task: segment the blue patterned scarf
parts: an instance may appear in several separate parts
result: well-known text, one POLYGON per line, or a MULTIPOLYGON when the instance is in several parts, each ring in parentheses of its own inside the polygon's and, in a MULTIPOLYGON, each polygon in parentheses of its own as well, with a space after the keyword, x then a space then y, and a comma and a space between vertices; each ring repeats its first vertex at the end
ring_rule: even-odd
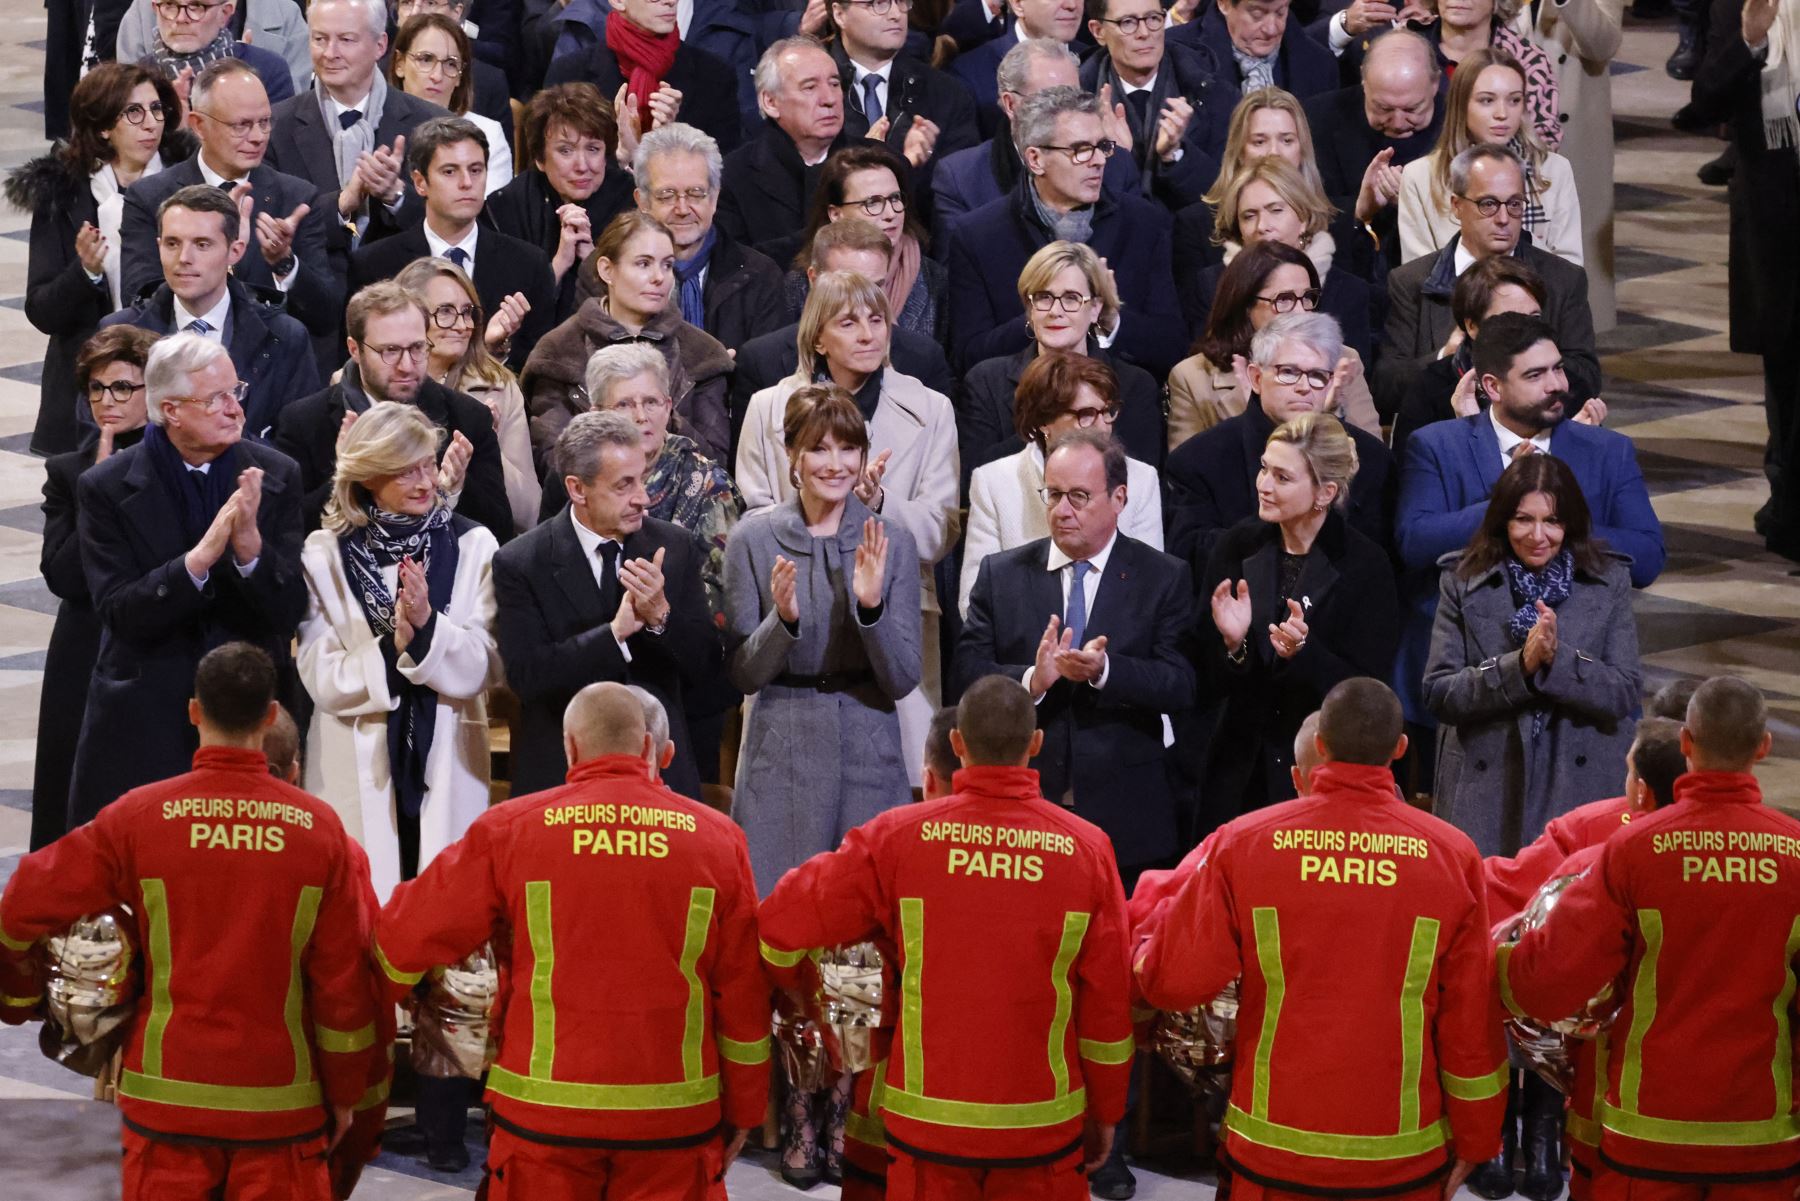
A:
MULTIPOLYGON (((1540 571, 1531 571, 1510 553, 1504 563, 1513 598, 1518 606, 1508 622, 1508 634, 1522 648, 1539 619, 1536 603, 1540 601, 1554 610, 1570 596, 1574 568, 1572 552, 1565 547, 1540 571)), ((1548 706, 1541 705, 1533 711, 1533 738, 1541 735, 1549 713, 1548 706)))
POLYGON ((679 303, 683 320, 699 329, 705 329, 704 290, 703 274, 709 263, 711 254, 717 239, 716 230, 709 228, 702 242, 691 258, 685 262, 677 259, 673 267, 679 286, 679 303))

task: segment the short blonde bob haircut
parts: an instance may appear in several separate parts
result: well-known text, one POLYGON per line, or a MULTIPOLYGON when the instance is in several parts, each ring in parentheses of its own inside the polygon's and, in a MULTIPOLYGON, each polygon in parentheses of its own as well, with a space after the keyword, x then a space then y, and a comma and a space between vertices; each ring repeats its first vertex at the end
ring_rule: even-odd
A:
POLYGON ((891 348, 891 308, 883 285, 855 272, 834 271, 821 274, 813 282, 798 325, 797 338, 798 370, 809 381, 816 375, 823 363, 823 354, 817 349, 821 335, 828 323, 844 315, 866 310, 879 315, 889 327, 891 348))
POLYGON ((1273 110, 1288 114, 1294 125, 1301 154, 1300 171, 1322 196, 1326 192, 1319 172, 1309 122, 1301 102, 1294 94, 1276 87, 1267 87, 1250 92, 1238 102, 1231 115, 1220 171, 1213 185, 1202 199, 1216 208, 1221 204, 1233 178, 1247 164, 1246 151, 1252 120, 1259 112, 1273 110))
POLYGON ((1242 193, 1252 182, 1261 182, 1275 192, 1304 222, 1304 238, 1308 240, 1326 229, 1336 212, 1320 188, 1307 180, 1304 174, 1284 159, 1271 155, 1254 160, 1243 167, 1228 185, 1216 211, 1213 235, 1214 244, 1243 243, 1239 217, 1242 193))
POLYGON ((338 453, 331 493, 322 520, 323 527, 341 536, 370 522, 373 499, 367 483, 380 477, 402 474, 426 457, 435 459, 444 434, 420 409, 408 403, 376 402, 356 419, 338 453))
POLYGON ((1305 460, 1316 488, 1338 486, 1331 506, 1342 510, 1348 506, 1351 483, 1359 468, 1359 459, 1355 444, 1337 417, 1324 413, 1304 413, 1281 424, 1268 437, 1266 445, 1284 443, 1294 446, 1305 460))
POLYGON ((1102 269, 1098 254, 1087 244, 1055 240, 1042 247, 1031 256, 1021 271, 1017 287, 1019 298, 1028 320, 1031 309, 1029 298, 1032 293, 1049 290, 1056 274, 1066 267, 1077 267, 1085 278, 1090 296, 1100 301, 1101 309, 1094 326, 1104 332, 1116 328, 1122 303, 1110 273, 1102 269))

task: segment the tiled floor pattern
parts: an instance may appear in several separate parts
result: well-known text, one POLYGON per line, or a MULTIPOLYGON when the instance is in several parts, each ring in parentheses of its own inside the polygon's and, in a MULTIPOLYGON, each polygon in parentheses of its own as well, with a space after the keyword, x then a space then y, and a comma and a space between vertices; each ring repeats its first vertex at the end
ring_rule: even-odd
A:
MULTIPOLYGON (((1669 569, 1636 605, 1648 683, 1727 670, 1742 673, 1768 691, 1777 721, 1777 752, 1759 774, 1774 801, 1800 811, 1800 588, 1790 564, 1762 553, 1749 532, 1751 515, 1767 494, 1758 467, 1764 431, 1757 360, 1729 354, 1725 331, 1726 213, 1723 192, 1699 186, 1693 171, 1718 149, 1714 141, 1672 133, 1664 119, 1685 97, 1659 68, 1673 41, 1669 27, 1628 22, 1625 43, 1614 72, 1619 125, 1618 222, 1621 324, 1602 340, 1613 426, 1633 436, 1671 547, 1669 569)), ((0 882, 9 875, 26 841, 36 704, 54 604, 38 577, 40 464, 24 452, 35 409, 43 340, 23 319, 27 220, 0 210, 0 882)), ((83 1099, 87 1083, 41 1058, 31 1031, 0 1031, 0 1127, 8 1131, 8 1152, 0 1158, 0 1196, 49 1201, 93 1201, 116 1196, 115 1129, 110 1111, 83 1099)), ((0 169, 41 151, 41 7, 14 5, 0 38, 0 169)), ((392 1201, 468 1197, 475 1177, 438 1182, 412 1161, 388 1158, 371 1171, 357 1195, 392 1201)), ((746 1161, 730 1174, 731 1193, 740 1198, 795 1197, 766 1164, 746 1161)), ((1211 1198, 1211 1185, 1142 1173, 1140 1195, 1148 1201, 1211 1198)), ((811 1195, 834 1198, 837 1190, 822 1186, 811 1195)))

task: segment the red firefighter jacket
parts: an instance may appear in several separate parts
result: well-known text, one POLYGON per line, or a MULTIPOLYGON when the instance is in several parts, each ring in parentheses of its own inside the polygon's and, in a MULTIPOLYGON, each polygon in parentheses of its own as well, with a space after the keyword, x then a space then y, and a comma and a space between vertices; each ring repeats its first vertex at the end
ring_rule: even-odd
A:
POLYGON ((270 776, 262 751, 203 746, 188 774, 135 789, 104 809, 94 821, 24 859, 0 900, 0 948, 22 957, 37 939, 60 930, 81 916, 125 902, 133 911, 147 978, 125 1053, 118 1103, 125 1121, 146 1133, 229 1141, 298 1140, 326 1127, 325 1104, 350 1108, 360 1101, 389 1053, 377 1034, 377 1006, 359 928, 359 909, 369 885, 366 864, 351 856, 343 826, 327 804, 270 776))
POLYGON ((1630 823, 1634 814, 1628 801, 1622 797, 1588 803, 1551 820, 1537 839, 1513 856, 1490 856, 1483 861, 1489 908, 1495 921, 1520 912, 1544 883, 1556 876, 1570 874, 1560 866, 1569 856, 1586 847, 1599 845, 1630 823))
POLYGON ((1239 1171, 1276 1188, 1399 1191, 1418 1186, 1446 1168, 1449 1143, 1463 1160, 1481 1162, 1498 1152, 1507 1076, 1480 859, 1466 835, 1401 801, 1386 768, 1327 762, 1312 775, 1315 794, 1249 814, 1220 829, 1211 854, 1188 879, 1136 966, 1143 993, 1158 1008, 1182 1010, 1205 1002, 1241 977, 1236 1064, 1226 1121, 1226 1154, 1239 1171))
POLYGON ((498 1122, 523 1137, 589 1140, 609 1145, 708 1139, 722 1122, 740 1128, 760 1124, 768 1092, 770 994, 758 960, 754 888, 744 835, 729 819, 654 782, 641 758, 605 754, 571 768, 565 785, 490 808, 415 880, 399 885, 380 915, 375 954, 397 998, 435 966, 455 963, 490 939, 504 959, 498 1056, 486 1089, 498 1122))
POLYGON ((1797 957, 1800 953, 1800 822, 1764 805, 1752 774, 1708 773, 1685 774, 1675 783, 1676 804, 1639 818, 1605 844, 1597 864, 1562 895, 1548 922, 1500 954, 1500 983, 1509 1008, 1547 1021, 1565 1017, 1623 972, 1627 990, 1609 1037, 1595 1049, 1606 1091, 1599 1108, 1601 1156, 1623 1173, 1713 1183, 1800 1173, 1800 1120, 1794 1104, 1792 1031, 1797 957))
POLYGON ((1035 770, 980 766, 955 773, 952 796, 887 812, 848 834, 839 850, 816 856, 785 876, 760 909, 764 957, 776 965, 791 964, 809 948, 882 937, 896 947, 899 978, 898 1023, 879 1098, 889 1142, 927 1157, 1028 1162, 1065 1153, 1081 1139, 1084 1117, 1107 1125, 1121 1120, 1133 1047, 1129 1020, 1124 898, 1109 841, 1096 827, 1040 798, 1035 770))

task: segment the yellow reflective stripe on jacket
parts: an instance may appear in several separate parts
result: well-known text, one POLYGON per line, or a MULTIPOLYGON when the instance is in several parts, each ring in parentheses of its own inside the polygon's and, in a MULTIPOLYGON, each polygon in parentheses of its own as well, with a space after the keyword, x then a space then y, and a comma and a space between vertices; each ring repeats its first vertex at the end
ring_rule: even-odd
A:
POLYGON ((919 1092, 923 1089, 922 1014, 923 902, 921 898, 901 897, 899 907, 904 963, 901 975, 901 1012, 899 1034, 905 1082, 912 1091, 919 1092))
POLYGON ((23 941, 12 937, 5 931, 4 927, 0 927, 0 946, 15 952, 25 952, 30 950, 34 944, 32 941, 23 941))
POLYGON ((1643 1141, 1690 1146, 1762 1146, 1800 1139, 1800 1115, 1790 1113, 1759 1121, 1715 1122, 1691 1121, 1651 1117, 1603 1104, 1601 1121, 1605 1129, 1630 1138, 1643 1141))
POLYGON ((424 972, 405 972, 398 969, 391 963, 378 943, 373 943, 374 957, 385 975, 394 983, 410 988, 423 978, 424 972))
POLYGON ((1252 1095, 1252 1114, 1259 1121, 1267 1118, 1270 1086, 1270 1066, 1273 1044, 1285 990, 1285 980, 1281 957, 1278 911, 1271 907, 1253 908, 1253 924, 1259 968, 1265 983, 1265 996, 1262 1019, 1253 1060, 1252 1095))
POLYGON ((316 1107, 323 1103, 323 1091, 317 1080, 280 1086, 232 1086, 183 1081, 127 1070, 121 1075, 119 1094, 138 1100, 190 1108, 239 1112, 273 1113, 316 1107))
POLYGON ((720 1057, 729 1062, 750 1066, 759 1065, 769 1061, 771 1053, 771 1040, 767 1037, 748 1042, 741 1042, 720 1034, 716 1039, 720 1057))
POLYGON ((1663 938, 1661 913, 1653 909, 1638 909, 1636 916, 1645 947, 1632 987, 1632 1018, 1625 1045, 1619 1088, 1621 1109, 1631 1113, 1638 1112, 1642 1069, 1642 1043, 1655 1016, 1657 1007, 1656 974, 1663 938))
POLYGON ((1577 1113, 1572 1108, 1568 1113, 1565 1126, 1565 1132, 1571 1140, 1593 1149, 1598 1146, 1601 1134, 1601 1128, 1598 1123, 1577 1113))
POLYGON ((868 1114, 857 1113, 853 1105, 846 1113, 845 1126, 846 1137, 875 1149, 886 1150, 885 1125, 880 1117, 886 1093, 885 1078, 887 1059, 882 1059, 875 1064, 868 1105, 868 1114))
POLYGON ((532 1077, 547 1081, 552 1075, 555 1047, 555 1010, 552 992, 554 961, 553 937, 551 921, 551 884, 547 881, 533 881, 526 884, 527 927, 533 960, 529 989, 532 1012, 532 1039, 528 1070, 532 1077))
POLYGON ((172 1003, 169 980, 172 954, 165 883, 160 879, 143 879, 140 883, 147 927, 146 967, 151 1005, 145 1028, 141 1065, 146 1078, 160 1078, 163 1068, 162 1044, 167 1025, 172 1015, 172 1003))
POLYGON ((1776 1028, 1776 1042, 1772 1065, 1776 1114, 1785 1114, 1792 1109, 1793 1089, 1792 1046, 1789 1010, 1796 991, 1795 958, 1800 952, 1800 918, 1796 918, 1790 928, 1784 955, 1784 984, 1772 1007, 1776 1028))
POLYGON ((1405 974, 1399 1002, 1402 1059, 1400 1072, 1399 1131, 1405 1133, 1419 1129, 1425 1034, 1424 994, 1434 966, 1440 924, 1437 920, 1420 916, 1415 918, 1405 974))
POLYGON ((896 1088, 890 1084, 883 1091, 883 1108, 891 1114, 919 1121, 954 1127, 985 1129, 1030 1129, 1059 1124, 1085 1114, 1085 1089, 1077 1089, 1070 1093, 1042 1102, 1018 1103, 989 1103, 960 1101, 922 1096, 913 1091, 896 1088))
POLYGON ((720 1094, 719 1077, 715 1074, 695 1080, 656 1084, 595 1084, 566 1082, 523 1076, 496 1065, 489 1070, 488 1088, 499 1095, 523 1102, 561 1108, 593 1110, 640 1111, 687 1108, 716 1100, 720 1094))
POLYGON ((0 994, 0 1006, 11 1008, 30 1008, 36 1006, 43 998, 43 993, 32 996, 24 997, 0 994))
POLYGON ((700 1079, 704 1071, 703 1048, 707 1009, 707 990, 698 978, 697 965, 706 948, 715 898, 715 890, 697 886, 691 889, 683 946, 679 967, 688 987, 682 1047, 683 1080, 690 1081, 700 1079))
POLYGON ((314 1023, 314 1040, 321 1051, 343 1054, 354 1053, 371 1047, 375 1040, 375 1027, 373 1022, 355 1031, 341 1031, 314 1023))
MULTIPOLYGON (((1062 937, 1051 970, 1051 982, 1056 997, 1054 1013, 1048 1034, 1048 1058, 1054 1085, 1054 1095, 1060 1097, 1068 1093, 1070 1087, 1066 1048, 1067 1029, 1073 1012, 1073 995, 1069 975, 1090 923, 1090 914, 1083 912, 1069 911, 1064 914, 1062 937)), ((916 1089, 920 1083, 909 1074, 907 1084, 916 1089)))
POLYGON ((322 889, 317 886, 304 886, 300 891, 290 935, 290 980, 284 1004, 284 1020, 293 1048, 295 1067, 294 1084, 300 1084, 312 1079, 312 1053, 303 1024, 306 988, 302 970, 302 962, 314 928, 322 898, 322 889))
POLYGON ((1233 1131, 1250 1142, 1297 1155, 1359 1161, 1374 1161, 1406 1158, 1426 1154, 1443 1146, 1448 1138, 1449 1123, 1445 1118, 1419 1130, 1391 1135, 1347 1135, 1316 1132, 1278 1124, 1247 1113, 1235 1105, 1230 1105, 1224 1122, 1233 1131))
POLYGON ((1504 1060, 1494 1072, 1480 1077, 1462 1077, 1440 1069, 1439 1076, 1443 1092, 1454 1099, 1471 1102, 1486 1100, 1498 1095, 1508 1087, 1510 1074, 1509 1066, 1504 1060))
POLYGON ((1516 1017, 1525 1018, 1530 1017, 1519 1006, 1514 997, 1510 980, 1510 959, 1516 944, 1503 944, 1497 947, 1496 958, 1497 979, 1502 1003, 1507 1012, 1516 1017))
POLYGON ((1081 1060, 1108 1065, 1122 1065, 1130 1062, 1135 1051, 1134 1039, 1129 1036, 1116 1042, 1104 1042, 1087 1039, 1078 1039, 1078 1049, 1081 1060))
POLYGON ((390 1094, 391 1076, 370 1087, 356 1103, 353 1108, 354 1112, 365 1112, 387 1101, 390 1094))
POLYGON ((763 959, 774 966, 782 968, 791 968, 798 965, 807 955, 807 951, 803 949, 792 951, 780 951, 759 939, 760 954, 763 959))

